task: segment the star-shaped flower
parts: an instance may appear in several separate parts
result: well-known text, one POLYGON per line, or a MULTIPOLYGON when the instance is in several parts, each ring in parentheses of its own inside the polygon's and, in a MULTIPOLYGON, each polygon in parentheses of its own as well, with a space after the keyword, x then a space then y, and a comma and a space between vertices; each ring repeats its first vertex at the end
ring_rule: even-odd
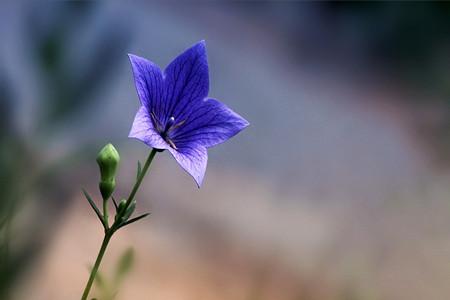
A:
POLYGON ((219 101, 207 97, 209 89, 209 78, 205 42, 201 41, 190 48, 173 60, 162 73, 158 66, 150 61, 135 55, 129 54, 134 76, 136 89, 140 100, 141 106, 135 117, 129 137, 136 138, 155 149, 168 150, 184 170, 192 176, 200 187, 206 170, 207 160, 207 148, 214 146, 227 140, 249 125, 247 121, 219 101))

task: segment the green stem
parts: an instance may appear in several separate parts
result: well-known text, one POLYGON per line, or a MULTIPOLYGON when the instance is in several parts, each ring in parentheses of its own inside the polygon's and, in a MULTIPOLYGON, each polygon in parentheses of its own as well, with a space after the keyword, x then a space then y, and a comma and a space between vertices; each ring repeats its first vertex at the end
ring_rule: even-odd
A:
MULTIPOLYGON (((91 271, 90 276, 87 283, 82 296, 81 300, 86 300, 88 296, 96 275, 97 273, 103 257, 106 251, 109 242, 114 233, 118 230, 121 224, 115 222, 109 229, 105 231, 105 235, 94 265, 91 271)), ((133 200, 140 186, 142 181, 146 174, 157 151, 156 149, 152 149, 152 150, 148 156, 144 166, 136 181, 130 194, 127 200, 125 209, 123 211, 124 213, 133 200)), ((106 209, 104 205, 104 215, 106 215, 106 209)), ((122 218, 118 218, 119 220, 122 218)))
POLYGON ((152 150, 148 156, 143 168, 137 179, 137 180, 127 200, 125 208, 123 211, 125 212, 133 200, 140 186, 140 185, 148 170, 155 155, 156 155, 157 151, 156 149, 152 149, 152 150))
POLYGON ((109 224, 108 209, 107 202, 108 204, 108 199, 104 199, 103 202, 103 218, 106 225, 106 228, 109 228, 109 224))
POLYGON ((113 232, 111 231, 106 233, 105 234, 101 247, 97 256, 97 258, 93 267, 91 271, 90 276, 87 283, 82 296, 81 300, 86 300, 87 298, 98 270, 103 257, 106 251, 107 246, 113 234, 113 232))

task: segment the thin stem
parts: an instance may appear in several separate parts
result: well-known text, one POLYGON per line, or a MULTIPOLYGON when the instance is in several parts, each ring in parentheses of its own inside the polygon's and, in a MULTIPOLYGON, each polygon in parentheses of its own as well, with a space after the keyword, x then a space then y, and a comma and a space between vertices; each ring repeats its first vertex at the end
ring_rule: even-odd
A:
MULTIPOLYGON (((112 226, 105 231, 105 235, 94 265, 91 271, 90 276, 87 283, 82 296, 81 300, 86 300, 88 296, 94 280, 109 242, 114 233, 120 228, 120 223, 114 222, 112 226)), ((152 162, 154 157, 158 151, 156 149, 152 149, 152 150, 148 156, 144 166, 141 171, 139 176, 136 181, 130 194, 127 200, 125 208, 122 213, 122 216, 126 211, 129 206, 133 200, 140 186, 142 181, 146 174, 152 162)), ((106 211, 107 207, 104 206, 104 212, 106 211)), ((118 220, 122 219, 119 216, 118 220)))
POLYGON ((103 202, 103 215, 104 223, 106 224, 106 228, 109 228, 109 224, 108 209, 107 202, 108 204, 108 199, 104 199, 103 202))
POLYGON ((152 150, 148 156, 143 168, 142 169, 138 178, 127 200, 126 205, 124 211, 127 209, 133 200, 140 186, 140 185, 148 170, 155 155, 156 155, 157 151, 156 149, 152 149, 152 150))
POLYGON ((112 236, 113 232, 111 231, 106 233, 105 234, 101 247, 97 256, 97 258, 93 267, 91 271, 90 276, 87 283, 82 296, 81 300, 86 300, 88 296, 94 280, 99 268, 101 262, 104 255, 106 251, 107 246, 112 236))

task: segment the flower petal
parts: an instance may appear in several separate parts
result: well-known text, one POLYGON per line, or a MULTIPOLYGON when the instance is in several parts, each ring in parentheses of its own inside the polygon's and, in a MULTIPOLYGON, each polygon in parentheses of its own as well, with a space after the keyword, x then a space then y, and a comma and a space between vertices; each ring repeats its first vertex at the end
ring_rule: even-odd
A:
POLYGON ((170 148, 170 147, 159 134, 154 127, 147 109, 144 105, 142 105, 136 115, 129 135, 130 138, 135 138, 143 142, 147 145, 154 148, 159 149, 166 149, 170 148))
POLYGON ((232 137, 249 125, 249 122, 222 103, 214 99, 209 98, 190 108, 189 112, 186 113, 186 118, 184 124, 178 128, 171 134, 171 138, 177 147, 181 148, 186 145, 198 144, 207 147, 211 147, 221 143, 232 137))
POLYGON ((185 147, 177 149, 170 148, 168 149, 182 168, 193 177, 199 188, 201 185, 205 174, 207 163, 207 151, 205 147, 199 145, 194 147, 185 147))
POLYGON ((159 112, 163 104, 163 76, 159 67, 150 61, 138 56, 129 53, 129 58, 131 63, 133 72, 136 89, 142 105, 146 107, 151 112, 159 112))
POLYGON ((205 42, 201 41, 190 48, 173 60, 167 67, 164 72, 164 90, 166 98, 166 105, 163 116, 166 118, 161 120, 164 124, 170 116, 178 119, 179 115, 185 111, 192 103, 200 101, 207 97, 209 88, 209 78, 205 42))

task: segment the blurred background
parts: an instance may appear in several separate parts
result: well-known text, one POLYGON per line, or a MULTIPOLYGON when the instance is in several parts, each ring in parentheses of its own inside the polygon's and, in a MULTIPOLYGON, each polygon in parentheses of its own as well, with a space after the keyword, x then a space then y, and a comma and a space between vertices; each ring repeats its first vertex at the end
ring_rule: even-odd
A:
MULTIPOLYGON (((450 293, 450 5, 446 3, 408 3, 185 2, 37 2, 3 1, 0 5, 0 213, 0 299, 79 299, 102 239, 102 228, 80 192, 83 186, 98 199, 96 154, 108 141, 116 145, 122 156, 116 195, 127 195, 135 176, 136 160, 144 160, 149 149, 139 142, 126 138, 139 105, 126 53, 141 55, 164 67, 184 49, 205 38, 210 66, 210 93, 249 120, 252 125, 229 142, 209 150, 209 163, 203 187, 198 190, 193 180, 179 168, 167 152, 158 156, 138 196, 138 212, 152 211, 152 216, 116 234, 101 269, 108 276, 128 246, 133 246, 136 263, 120 287, 117 299, 188 300, 293 300, 449 299, 450 293)), ((93 295, 102 293, 100 283, 93 295)))

